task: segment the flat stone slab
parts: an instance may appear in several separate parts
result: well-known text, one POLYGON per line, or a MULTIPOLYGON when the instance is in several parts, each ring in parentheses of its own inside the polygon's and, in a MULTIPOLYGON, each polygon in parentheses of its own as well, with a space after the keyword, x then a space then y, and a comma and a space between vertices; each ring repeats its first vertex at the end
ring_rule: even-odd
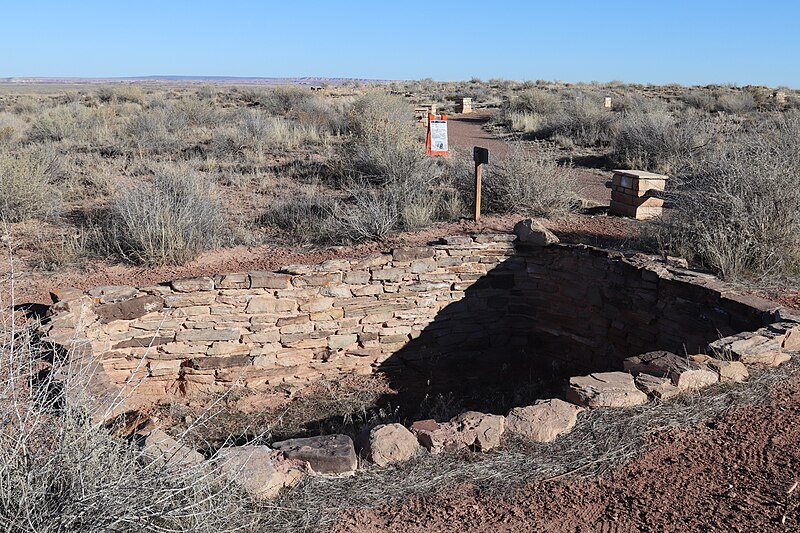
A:
POLYGON ((551 442, 559 436, 572 430, 577 421, 578 415, 584 408, 559 399, 538 400, 534 405, 523 407, 518 407, 511 410, 506 418, 506 427, 509 432, 522 435, 536 442, 551 442))
POLYGON ((669 378, 677 388, 683 390, 704 388, 718 382, 719 378, 718 374, 703 364, 667 351, 653 351, 625 359, 623 363, 625 370, 635 375, 642 373, 650 374, 655 376, 669 378))
POLYGON ((353 472, 357 467, 357 459, 353 442, 349 436, 343 435, 325 435, 313 437, 292 439, 273 443, 272 447, 283 452, 285 458, 307 462, 313 471, 320 474, 353 472))
POLYGON ((218 451, 214 459, 214 463, 220 474, 230 482, 240 487, 257 498, 263 499, 275 497, 282 488, 290 486, 296 482, 304 475, 304 471, 297 464, 285 459, 280 452, 275 451, 267 446, 242 446, 240 447, 224 448, 218 451))
POLYGON ((400 423, 378 425, 373 428, 362 437, 358 439, 362 452, 368 460, 379 466, 385 466, 391 464, 408 461, 416 457, 420 446, 416 436, 400 423))
POLYGON ((602 373, 595 373, 585 376, 571 377, 570 382, 570 387, 567 393, 567 400, 578 405, 592 408, 605 407, 627 407, 641 405, 647 403, 649 397, 637 388, 634 382, 634 378, 631 374, 624 372, 606 372, 602 373))

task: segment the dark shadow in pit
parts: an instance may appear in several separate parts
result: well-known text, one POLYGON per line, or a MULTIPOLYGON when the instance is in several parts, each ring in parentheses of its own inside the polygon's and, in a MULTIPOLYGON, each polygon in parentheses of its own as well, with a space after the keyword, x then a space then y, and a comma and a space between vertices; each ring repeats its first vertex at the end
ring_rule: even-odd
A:
POLYGON ((525 270, 525 261, 519 257, 511 257, 474 281, 464 292, 462 299, 454 301, 442 309, 431 323, 415 338, 381 364, 380 368, 397 394, 384 397, 381 403, 397 409, 401 418, 413 419, 430 418, 445 419, 468 409, 505 415, 511 407, 531 404, 537 399, 557 396, 563 393, 567 375, 553 362, 537 356, 535 346, 530 346, 521 324, 535 319, 532 309, 518 303, 524 298, 519 282, 526 277, 517 275, 519 269, 525 270))

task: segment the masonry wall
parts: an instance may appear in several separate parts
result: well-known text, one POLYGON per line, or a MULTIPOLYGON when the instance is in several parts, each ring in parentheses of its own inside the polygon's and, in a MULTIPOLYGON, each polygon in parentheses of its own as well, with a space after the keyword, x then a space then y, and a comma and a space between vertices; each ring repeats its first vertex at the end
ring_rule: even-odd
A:
POLYGON ((85 292, 70 290, 56 291, 46 335, 54 343, 91 352, 114 385, 135 384, 138 397, 155 400, 170 396, 222 392, 236 383, 255 390, 353 373, 365 374, 394 367, 434 365, 443 358, 499 364, 512 354, 572 368, 597 370, 621 367, 622 358, 654 349, 696 353, 718 337, 759 327, 772 321, 770 302, 742 299, 713 278, 666 266, 643 256, 625 256, 580 245, 552 245, 543 249, 515 246, 513 234, 446 237, 432 246, 400 249, 355 260, 330 260, 316 266, 289 266, 277 272, 251 272, 181 280, 150 287, 101 287, 85 292))

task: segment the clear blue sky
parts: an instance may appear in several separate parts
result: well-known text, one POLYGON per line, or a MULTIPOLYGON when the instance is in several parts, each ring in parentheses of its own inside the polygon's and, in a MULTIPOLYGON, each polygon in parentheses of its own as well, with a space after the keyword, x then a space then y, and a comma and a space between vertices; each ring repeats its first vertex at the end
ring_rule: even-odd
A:
POLYGON ((650 83, 725 83, 800 86, 800 1, 646 0, 448 1, 384 0, 356 1, 136 0, 72 1, 0 0, 0 76, 56 76, 107 77, 147 75, 309 76, 412 79, 429 77, 440 80, 484 78, 622 81, 650 83))

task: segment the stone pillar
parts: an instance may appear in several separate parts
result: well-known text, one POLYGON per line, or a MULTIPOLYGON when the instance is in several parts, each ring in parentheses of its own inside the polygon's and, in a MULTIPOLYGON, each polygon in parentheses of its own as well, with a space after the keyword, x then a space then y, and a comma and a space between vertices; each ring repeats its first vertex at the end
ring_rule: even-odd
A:
POLYGON ((616 214, 641 220, 661 216, 664 200, 657 197, 665 188, 667 176, 638 170, 614 170, 611 186, 612 192, 611 211, 616 214))

